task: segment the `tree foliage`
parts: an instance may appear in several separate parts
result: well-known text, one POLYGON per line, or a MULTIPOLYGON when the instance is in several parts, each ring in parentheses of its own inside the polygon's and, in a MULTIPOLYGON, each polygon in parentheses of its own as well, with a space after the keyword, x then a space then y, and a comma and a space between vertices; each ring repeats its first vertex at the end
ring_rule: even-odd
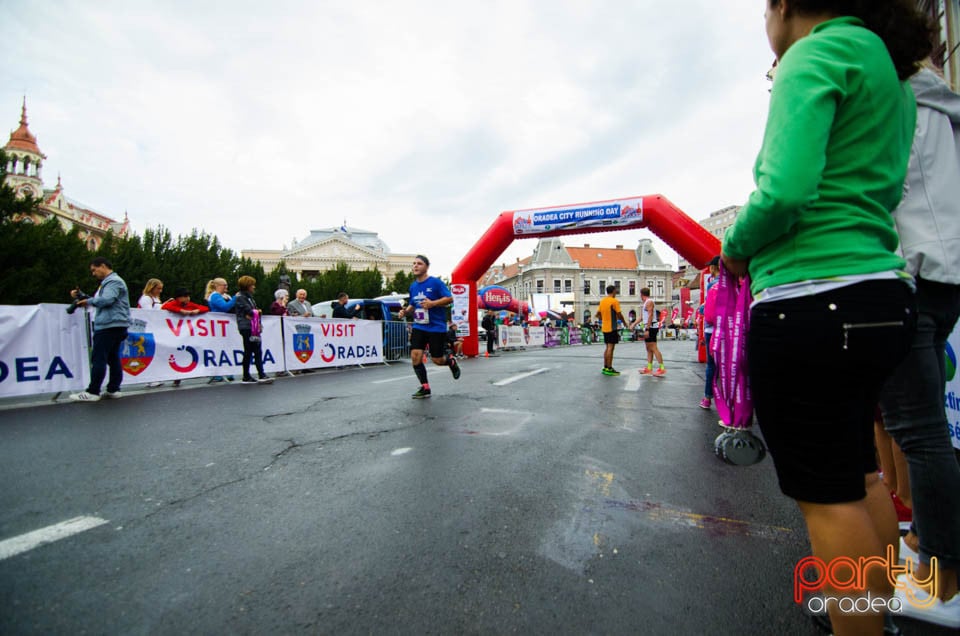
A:
POLYGON ((216 277, 226 278, 231 293, 236 292, 238 277, 248 274, 258 280, 255 298, 261 308, 269 307, 283 275, 289 276, 291 289, 306 288, 310 302, 334 298, 341 290, 356 298, 372 298, 393 290, 406 293, 413 275, 399 272, 385 290, 382 275, 378 269, 354 271, 344 262, 314 278, 301 280, 282 262, 268 274, 261 265, 222 246, 217 237, 195 228, 189 235, 175 237, 165 227, 149 228, 140 235, 117 236, 108 232, 95 254, 88 251, 75 228, 66 232, 56 216, 36 224, 28 218, 40 205, 40 199, 18 197, 12 188, 4 183, 7 158, 0 150, 0 296, 6 304, 34 304, 42 302, 68 303, 70 290, 78 286, 91 294, 98 283, 89 275, 88 262, 94 255, 107 257, 113 263, 114 269, 127 283, 132 306, 137 302, 148 279, 157 278, 164 282, 163 300, 169 299, 177 287, 187 287, 194 301, 202 301, 207 282, 216 277))
MULTIPOLYGON (((227 280, 230 288, 235 291, 238 278, 242 275, 251 275, 259 281, 265 280, 265 275, 262 266, 239 256, 231 250, 222 246, 216 237, 195 229, 188 235, 174 238, 168 229, 160 227, 155 229, 148 229, 140 236, 134 234, 120 239, 108 234, 97 253, 111 259, 115 269, 127 282, 133 304, 137 301, 147 281, 151 278, 157 278, 164 282, 164 300, 172 296, 176 288, 185 287, 190 291, 192 300, 202 300, 208 282, 213 278, 221 277, 227 280)), ((272 303, 272 292, 263 291, 258 284, 256 299, 259 304, 269 296, 272 303)))
POLYGON ((346 262, 338 262, 334 268, 323 272, 315 277, 301 279, 295 273, 288 270, 282 261, 263 281, 269 290, 269 301, 273 302, 273 293, 279 286, 281 274, 289 276, 291 291, 302 288, 307 291, 309 302, 313 303, 325 300, 332 300, 342 291, 354 298, 373 298, 387 293, 383 287, 383 277, 378 268, 370 270, 352 270, 346 262))
POLYGON ((400 271, 402 272, 397 272, 392 280, 388 285, 385 293, 392 293, 407 294, 411 285, 414 281, 415 277, 411 271, 400 271))
POLYGON ((22 305, 44 302, 68 302, 70 290, 77 286, 92 287, 88 267, 89 255, 84 244, 75 231, 65 232, 59 221, 53 217, 41 223, 35 223, 29 216, 39 208, 40 200, 33 197, 19 197, 10 186, 5 183, 7 156, 0 150, 0 297, 4 304, 22 305))

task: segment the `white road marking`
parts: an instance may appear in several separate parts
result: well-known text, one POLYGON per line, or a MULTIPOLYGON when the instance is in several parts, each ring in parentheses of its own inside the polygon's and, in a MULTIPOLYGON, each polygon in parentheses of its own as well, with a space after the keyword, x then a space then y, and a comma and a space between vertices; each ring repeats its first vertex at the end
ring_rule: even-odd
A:
POLYGON ((403 380, 409 380, 410 378, 409 376, 405 375, 400 377, 381 380, 372 381, 371 383, 376 384, 385 383, 403 380))
POLYGON ((528 377, 548 371, 548 368, 541 368, 504 379, 494 383, 494 386, 504 386, 528 377))
POLYGON ((0 561, 30 550, 45 544, 54 542, 102 525, 109 521, 96 517, 80 516, 5 540, 0 543, 0 561))
POLYGON ((394 450, 391 452, 391 456, 397 456, 405 454, 411 451, 413 449, 409 447, 404 447, 402 448, 398 448, 394 450))
POLYGON ((534 413, 527 411, 481 407, 475 416, 468 417, 467 428, 470 434, 485 436, 502 436, 514 434, 533 419, 534 413))
POLYGON ((624 387, 623 391, 638 391, 640 387, 641 377, 638 369, 629 369, 624 372, 627 376, 627 381, 624 387))

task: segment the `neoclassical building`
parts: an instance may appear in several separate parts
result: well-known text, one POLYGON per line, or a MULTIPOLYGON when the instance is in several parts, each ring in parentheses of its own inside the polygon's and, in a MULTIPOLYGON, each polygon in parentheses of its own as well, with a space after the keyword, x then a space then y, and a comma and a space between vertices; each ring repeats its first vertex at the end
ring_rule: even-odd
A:
POLYGON ((123 221, 119 222, 100 212, 66 196, 59 175, 55 189, 46 189, 42 177, 42 167, 46 157, 39 148, 36 137, 29 131, 27 118, 26 103, 24 99, 18 128, 10 134, 9 140, 3 149, 7 156, 6 177, 5 182, 20 196, 29 195, 40 199, 41 203, 29 221, 41 222, 51 217, 56 217, 67 232, 76 227, 79 238, 85 241, 90 250, 96 250, 109 230, 117 236, 125 236, 129 230, 129 220, 125 212, 123 221))
POLYGON ((310 231, 310 235, 301 241, 294 239, 289 249, 285 246, 279 250, 242 250, 242 256, 260 263, 266 272, 271 272, 282 260, 288 270, 296 273, 300 279, 308 279, 336 267, 341 261, 354 271, 371 270, 376 267, 383 276, 385 281, 392 279, 397 272, 409 272, 415 254, 394 254, 376 232, 343 226, 310 231))
POLYGON ((636 249, 626 249, 620 244, 613 248, 592 246, 566 247, 558 237, 538 240, 532 255, 512 263, 492 267, 479 282, 479 287, 496 284, 507 288, 513 296, 528 301, 536 294, 549 294, 557 300, 551 308, 575 313, 580 319, 585 312, 594 316, 609 284, 620 289, 618 297, 625 316, 630 310, 639 311, 641 305, 640 288, 649 288, 656 305, 661 308, 668 307, 673 296, 673 268, 662 260, 654 247, 651 239, 641 239, 636 249))

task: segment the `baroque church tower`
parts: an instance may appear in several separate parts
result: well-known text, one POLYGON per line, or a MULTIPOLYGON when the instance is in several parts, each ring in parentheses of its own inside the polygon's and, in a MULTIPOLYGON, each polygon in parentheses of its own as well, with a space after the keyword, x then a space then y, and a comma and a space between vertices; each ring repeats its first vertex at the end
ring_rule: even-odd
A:
POLYGON ((76 228, 77 234, 91 251, 97 249, 108 231, 119 237, 125 236, 129 230, 129 220, 125 212, 123 221, 119 222, 87 206, 65 196, 60 176, 54 189, 45 189, 42 177, 42 166, 47 157, 41 151, 34 136, 28 128, 26 101, 24 96, 18 128, 10 134, 9 142, 2 148, 7 157, 5 182, 21 197, 32 196, 42 201, 33 216, 25 221, 41 223, 51 216, 57 218, 64 230, 69 231, 76 228))
POLYGON ((32 196, 40 199, 43 193, 43 185, 41 175, 42 164, 46 157, 38 148, 36 137, 29 131, 27 117, 26 102, 24 97, 19 126, 10 136, 8 143, 4 148, 8 162, 6 168, 7 176, 6 183, 20 196, 32 196))

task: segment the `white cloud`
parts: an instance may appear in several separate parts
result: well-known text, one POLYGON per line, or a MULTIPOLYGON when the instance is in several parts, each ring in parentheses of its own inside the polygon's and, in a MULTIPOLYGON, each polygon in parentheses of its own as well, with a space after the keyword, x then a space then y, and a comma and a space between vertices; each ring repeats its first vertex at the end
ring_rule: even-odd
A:
MULTIPOLYGON (((117 218, 127 209, 136 230, 163 225, 180 234, 196 227, 213 233, 234 250, 277 247, 314 229, 343 223, 376 231, 394 251, 430 253, 436 273, 446 275, 501 210, 661 192, 695 218, 746 198, 766 106, 765 72, 772 58, 763 33, 762 3, 570 1, 523 0, 465 4, 435 1, 219 3, 28 2, 6 1, 0 32, 0 53, 5 61, 0 89, 0 115, 15 129, 22 95, 27 95, 30 124, 48 158, 44 175, 49 187, 61 172, 68 195, 117 218)), ((646 232, 586 239, 597 244, 631 244, 646 232)), ((502 261, 532 250, 532 241, 512 245, 502 261)))

